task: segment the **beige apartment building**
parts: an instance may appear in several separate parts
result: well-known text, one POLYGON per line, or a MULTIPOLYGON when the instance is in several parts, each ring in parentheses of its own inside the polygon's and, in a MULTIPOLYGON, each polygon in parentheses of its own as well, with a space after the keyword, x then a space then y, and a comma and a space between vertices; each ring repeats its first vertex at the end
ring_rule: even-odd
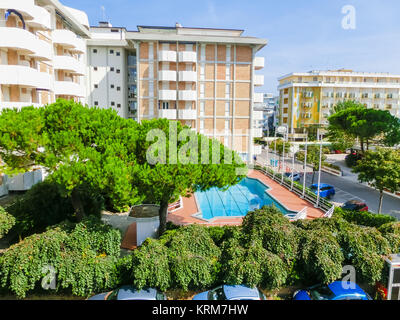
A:
POLYGON ((255 126, 263 116, 262 111, 254 111, 254 104, 263 100, 263 93, 256 93, 256 87, 264 85, 264 77, 255 73, 264 67, 264 58, 256 57, 257 52, 267 44, 266 40, 242 36, 243 30, 208 29, 183 27, 178 24, 174 27, 138 26, 138 31, 127 31, 123 28, 114 28, 107 23, 103 23, 98 27, 91 27, 92 38, 88 41, 89 89, 89 101, 96 106, 114 106, 121 115, 135 119, 139 121, 156 118, 165 118, 178 121, 211 138, 216 138, 228 147, 238 152, 244 160, 251 160, 253 155, 261 153, 261 149, 253 144, 254 137, 262 137, 263 131, 255 126), (127 111, 122 107, 128 105, 127 111))
POLYGON ((389 111, 393 116, 400 117, 400 75, 394 75, 386 73, 378 73, 356 72, 351 70, 339 69, 341 70, 323 71, 314 71, 303 73, 292 73, 284 76, 278 79, 279 83, 280 124, 287 126, 291 137, 295 137, 301 138, 305 129, 311 126, 321 126, 322 128, 328 125, 328 118, 332 113, 333 107, 338 103, 345 100, 354 100, 363 104, 368 108, 372 108, 389 111))

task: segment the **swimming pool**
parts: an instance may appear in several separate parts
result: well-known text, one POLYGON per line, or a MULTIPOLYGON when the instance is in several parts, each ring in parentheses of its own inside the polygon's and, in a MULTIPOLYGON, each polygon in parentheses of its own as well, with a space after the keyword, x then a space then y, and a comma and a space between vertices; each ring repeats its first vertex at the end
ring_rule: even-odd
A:
POLYGON ((195 195, 202 214, 202 219, 210 220, 214 218, 227 217, 243 217, 249 212, 262 208, 264 206, 274 205, 284 214, 294 213, 286 209, 266 192, 269 188, 257 179, 246 178, 238 184, 230 188, 226 191, 222 191, 217 188, 213 188, 205 192, 196 192, 195 195))

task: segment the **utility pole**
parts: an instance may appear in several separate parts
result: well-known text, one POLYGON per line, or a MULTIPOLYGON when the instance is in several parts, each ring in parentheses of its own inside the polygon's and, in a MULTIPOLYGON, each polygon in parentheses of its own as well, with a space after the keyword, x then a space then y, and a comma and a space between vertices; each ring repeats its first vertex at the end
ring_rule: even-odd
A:
POLYGON ((305 149, 305 153, 304 168, 303 185, 303 192, 302 197, 305 198, 306 185, 307 171, 307 167, 308 145, 308 133, 306 137, 305 149))
POLYGON ((322 136, 320 133, 320 129, 318 129, 318 133, 317 133, 319 137, 320 145, 319 161, 319 165, 318 182, 318 190, 317 199, 316 208, 320 207, 319 206, 320 200, 320 192, 321 176, 322 158, 322 136))
POLYGON ((277 130, 275 130, 274 138, 275 144, 274 149, 274 153, 273 168, 273 179, 275 179, 275 174, 276 158, 275 160, 277 150, 276 139, 276 134, 277 130))

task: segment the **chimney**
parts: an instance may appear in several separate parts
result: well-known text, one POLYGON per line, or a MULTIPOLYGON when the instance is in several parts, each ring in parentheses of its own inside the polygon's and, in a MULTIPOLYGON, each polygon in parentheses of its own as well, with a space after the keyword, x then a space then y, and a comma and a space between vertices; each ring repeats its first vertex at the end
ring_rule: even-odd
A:
POLYGON ((99 27, 104 27, 108 28, 106 27, 111 28, 112 26, 113 25, 109 22, 104 21, 100 21, 99 23, 99 27))

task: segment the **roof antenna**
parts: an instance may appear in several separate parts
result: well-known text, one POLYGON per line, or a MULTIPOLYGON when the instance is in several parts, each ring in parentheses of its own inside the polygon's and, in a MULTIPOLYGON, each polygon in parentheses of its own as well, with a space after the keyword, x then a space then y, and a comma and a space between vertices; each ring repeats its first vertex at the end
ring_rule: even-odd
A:
POLYGON ((101 6, 102 14, 102 20, 105 21, 106 21, 106 12, 104 11, 106 11, 104 6, 101 6))

